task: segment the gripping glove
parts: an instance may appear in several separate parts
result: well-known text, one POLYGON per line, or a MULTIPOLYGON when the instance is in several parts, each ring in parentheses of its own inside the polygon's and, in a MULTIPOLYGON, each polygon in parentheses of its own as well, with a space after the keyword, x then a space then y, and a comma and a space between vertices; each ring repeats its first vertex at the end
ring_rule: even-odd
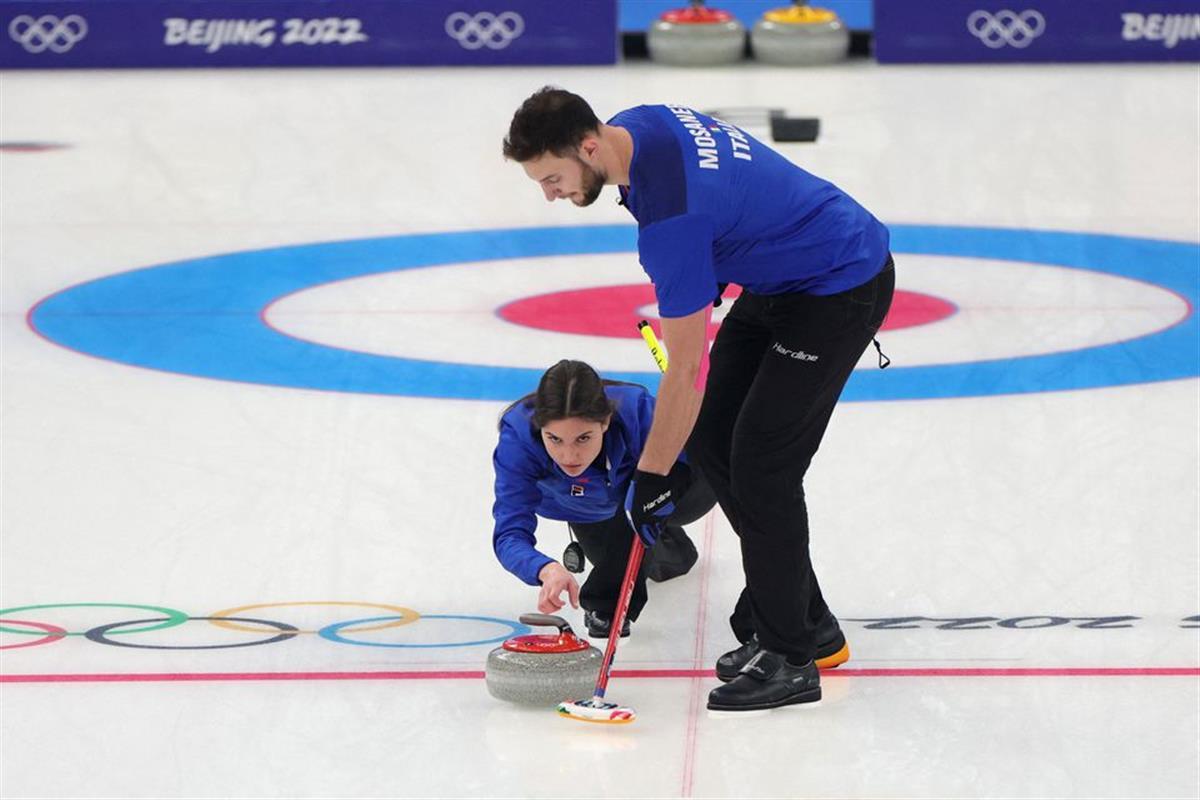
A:
POLYGON ((677 499, 673 480, 668 476, 637 470, 628 490, 626 500, 626 508, 635 531, 642 540, 647 549, 652 548, 666 524, 667 519, 674 513, 677 499))

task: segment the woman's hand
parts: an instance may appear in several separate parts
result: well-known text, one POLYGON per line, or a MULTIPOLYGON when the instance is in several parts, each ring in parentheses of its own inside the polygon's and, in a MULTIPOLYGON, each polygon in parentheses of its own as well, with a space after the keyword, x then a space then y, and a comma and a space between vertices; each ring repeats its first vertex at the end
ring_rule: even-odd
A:
POLYGON ((542 584, 538 600, 538 611, 547 614, 553 613, 563 608, 565 604, 561 597, 562 593, 566 591, 570 603, 573 608, 579 608, 579 586, 574 577, 558 562, 550 562, 539 571, 538 576, 542 584))

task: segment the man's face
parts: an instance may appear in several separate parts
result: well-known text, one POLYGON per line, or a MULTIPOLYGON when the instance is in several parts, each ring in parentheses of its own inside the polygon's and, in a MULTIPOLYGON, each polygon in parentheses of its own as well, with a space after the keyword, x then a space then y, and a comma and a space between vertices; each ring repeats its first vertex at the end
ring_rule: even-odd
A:
POLYGON ((536 158, 521 164, 528 176, 540 185, 547 200, 551 202, 560 198, 569 199, 576 205, 582 207, 592 204, 598 197, 608 177, 602 171, 592 168, 578 154, 563 158, 548 152, 536 158))

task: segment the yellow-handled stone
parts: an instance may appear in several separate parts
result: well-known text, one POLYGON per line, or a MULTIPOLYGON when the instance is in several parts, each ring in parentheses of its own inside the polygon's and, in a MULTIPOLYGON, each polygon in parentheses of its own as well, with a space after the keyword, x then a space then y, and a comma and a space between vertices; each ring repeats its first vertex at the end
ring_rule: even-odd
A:
POLYGON ((788 7, 772 9, 763 14, 763 18, 772 22, 786 24, 820 24, 832 22, 837 19, 836 14, 831 10, 800 4, 788 7))

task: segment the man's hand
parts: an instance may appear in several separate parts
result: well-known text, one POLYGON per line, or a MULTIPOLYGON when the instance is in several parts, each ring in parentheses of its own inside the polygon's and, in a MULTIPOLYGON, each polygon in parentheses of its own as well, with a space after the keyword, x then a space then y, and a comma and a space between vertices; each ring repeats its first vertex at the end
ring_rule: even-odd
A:
POLYGON ((647 548, 652 548, 665 525, 667 520, 674 512, 676 499, 672 480, 669 476, 637 470, 628 490, 626 501, 626 509, 635 530, 647 548))
POLYGON ((539 571, 538 577, 542 584, 537 607, 540 613, 550 614, 562 609, 565 604, 561 597, 562 593, 566 592, 570 603, 573 608, 579 608, 579 586, 574 577, 558 562, 550 562, 539 571))

